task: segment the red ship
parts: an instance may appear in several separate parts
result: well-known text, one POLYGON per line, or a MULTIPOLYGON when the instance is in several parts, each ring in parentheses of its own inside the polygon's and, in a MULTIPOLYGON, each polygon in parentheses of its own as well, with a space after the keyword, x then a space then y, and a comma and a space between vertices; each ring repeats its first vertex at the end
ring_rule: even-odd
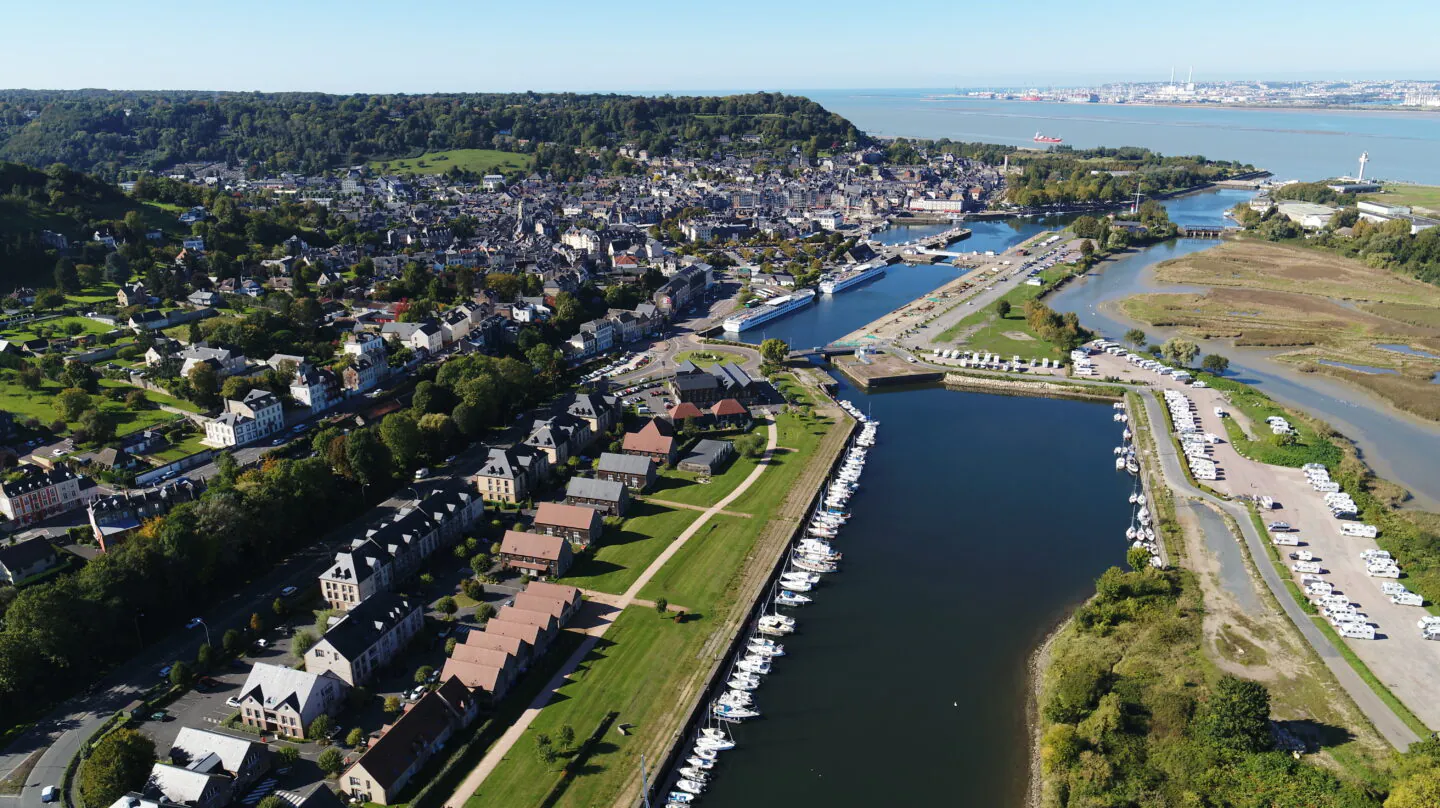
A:
POLYGON ((1036 132, 1033 139, 1036 143, 1045 143, 1058 144, 1062 142, 1062 139, 1058 137, 1047 136, 1040 133, 1041 132, 1036 132))

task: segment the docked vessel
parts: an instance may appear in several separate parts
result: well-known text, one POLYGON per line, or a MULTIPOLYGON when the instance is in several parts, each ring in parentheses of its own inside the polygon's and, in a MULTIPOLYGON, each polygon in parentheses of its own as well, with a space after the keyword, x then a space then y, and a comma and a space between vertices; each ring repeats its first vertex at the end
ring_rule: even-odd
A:
POLYGON ((819 289, 822 294, 832 295, 863 283, 883 277, 887 272, 887 267, 884 263, 876 262, 868 262, 851 269, 833 273, 828 273, 822 276, 819 283, 819 289))
POLYGON ((753 308, 732 315, 723 321, 723 329, 727 332, 737 333, 761 325, 812 303, 816 294, 813 290, 805 289, 792 294, 771 299, 753 308))

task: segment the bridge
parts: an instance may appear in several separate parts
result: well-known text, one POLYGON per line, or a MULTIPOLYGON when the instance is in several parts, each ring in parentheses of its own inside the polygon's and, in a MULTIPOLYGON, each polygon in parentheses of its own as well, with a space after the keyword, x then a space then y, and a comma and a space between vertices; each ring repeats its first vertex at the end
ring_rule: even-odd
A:
POLYGON ((1236 226, 1184 225, 1177 228, 1178 234, 1183 237, 1194 238, 1219 238, 1227 233, 1239 231, 1243 228, 1236 226))
POLYGON ((855 354, 856 346, 837 343, 813 347, 809 349, 793 350, 789 352, 787 359, 805 359, 817 357, 822 358, 828 358, 834 356, 855 354))
MULTIPOLYGON (((884 246, 877 251, 878 255, 888 260, 897 258, 904 254, 922 253, 942 248, 951 242, 963 239, 969 236, 972 231, 967 228, 956 226, 941 233, 898 244, 884 246)), ((948 253, 939 253, 943 255, 948 253)))

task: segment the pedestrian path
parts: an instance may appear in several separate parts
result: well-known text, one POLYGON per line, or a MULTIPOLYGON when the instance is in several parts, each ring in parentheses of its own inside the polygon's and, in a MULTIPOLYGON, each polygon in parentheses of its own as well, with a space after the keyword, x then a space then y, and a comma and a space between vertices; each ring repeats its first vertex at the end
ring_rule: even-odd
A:
POLYGON ((725 508, 745 493, 770 466, 769 461, 778 444, 778 428, 773 419, 768 426, 767 446, 760 461, 750 475, 727 496, 706 510, 678 536, 646 569, 626 591, 611 602, 616 608, 601 623, 589 630, 587 637, 565 662, 512 726, 506 730, 445 803, 445 808, 461 808, 503 760, 559 689, 579 666, 623 609, 640 602, 638 595, 663 566, 714 516, 724 512, 725 508))
MULTIPOLYGON (((650 497, 641 497, 641 501, 672 508, 699 511, 707 511, 711 509, 706 506, 683 503, 650 497)), ((721 515, 743 518, 752 518, 752 514, 726 510, 722 510, 717 512, 721 515)))

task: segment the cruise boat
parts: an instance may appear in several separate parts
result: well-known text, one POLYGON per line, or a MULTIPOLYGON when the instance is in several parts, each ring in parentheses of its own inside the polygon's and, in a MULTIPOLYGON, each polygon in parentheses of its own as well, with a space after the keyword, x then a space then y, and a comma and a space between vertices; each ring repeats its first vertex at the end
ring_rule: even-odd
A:
POLYGON ((732 315, 723 321, 723 331, 737 333, 756 327, 804 307, 812 303, 816 294, 813 290, 804 289, 791 294, 771 299, 752 308, 732 315))
POLYGON ((883 277, 887 271, 887 267, 884 263, 870 262, 848 270, 822 275, 819 282, 820 293, 827 295, 832 295, 863 283, 883 277))

